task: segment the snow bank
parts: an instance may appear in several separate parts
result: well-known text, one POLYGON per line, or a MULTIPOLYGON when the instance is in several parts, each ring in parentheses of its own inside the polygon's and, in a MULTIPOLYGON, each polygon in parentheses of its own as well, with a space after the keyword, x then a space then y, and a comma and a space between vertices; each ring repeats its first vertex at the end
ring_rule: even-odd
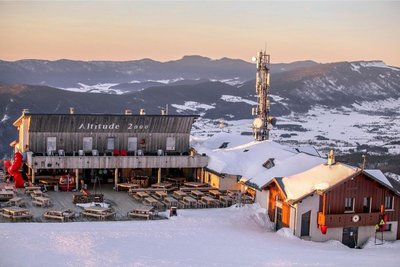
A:
POLYGON ((388 267, 397 266, 400 261, 400 241, 394 242, 392 246, 385 246, 378 249, 367 248, 359 250, 350 249, 336 243, 319 243, 292 238, 286 230, 281 230, 278 234, 265 230, 262 225, 265 221, 262 210, 256 204, 239 208, 188 210, 178 210, 178 216, 167 220, 143 221, 59 223, 0 223, 0 245, 1 257, 0 266, 143 266, 308 266, 383 266, 388 267))

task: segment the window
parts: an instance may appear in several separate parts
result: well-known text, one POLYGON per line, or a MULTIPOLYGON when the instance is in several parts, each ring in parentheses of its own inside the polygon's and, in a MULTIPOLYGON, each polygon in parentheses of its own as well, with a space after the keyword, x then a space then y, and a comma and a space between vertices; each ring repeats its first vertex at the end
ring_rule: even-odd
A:
POLYGON ((349 198, 345 198, 345 212, 354 212, 354 198, 348 197, 349 198))
POLYGON ((137 137, 128 137, 128 151, 136 151, 137 149, 137 137))
POLYGON ((109 150, 114 150, 115 146, 115 138, 113 137, 108 137, 107 140, 107 145, 106 149, 109 150))
POLYGON ((385 210, 393 210, 394 208, 394 197, 392 196, 385 196, 385 210))
POLYGON ((364 197, 363 202, 363 213, 370 213, 371 211, 371 197, 364 197))
POLYGON ((50 155, 52 155, 55 150, 56 152, 56 137, 47 137, 46 144, 47 153, 50 155))
POLYGON ((84 151, 88 151, 92 150, 93 146, 93 138, 91 137, 83 137, 83 149, 84 151))
POLYGON ((170 151, 175 150, 175 137, 167 137, 166 148, 167 152, 168 150, 170 151))
POLYGON ((274 158, 271 158, 267 160, 263 165, 263 167, 266 167, 264 168, 269 169, 275 166, 274 162, 274 158))

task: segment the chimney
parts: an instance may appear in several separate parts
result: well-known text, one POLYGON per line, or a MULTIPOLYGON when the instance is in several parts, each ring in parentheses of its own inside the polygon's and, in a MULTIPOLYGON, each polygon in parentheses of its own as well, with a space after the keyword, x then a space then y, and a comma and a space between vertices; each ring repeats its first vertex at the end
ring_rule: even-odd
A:
POLYGON ((72 114, 74 114, 74 107, 70 107, 69 109, 69 113, 72 114))
POLYGON ((143 109, 140 109, 140 115, 145 115, 145 109, 141 108, 143 109))
POLYGON ((125 109, 125 115, 132 115, 132 110, 130 109, 125 109))
POLYGON ((161 109, 161 115, 167 115, 166 110, 165 109, 161 109))
POLYGON ((23 109, 22 112, 23 116, 24 115, 27 113, 29 113, 29 109, 23 109))
POLYGON ((333 149, 332 151, 331 149, 328 155, 328 159, 327 164, 330 165, 334 165, 335 163, 335 157, 333 149))

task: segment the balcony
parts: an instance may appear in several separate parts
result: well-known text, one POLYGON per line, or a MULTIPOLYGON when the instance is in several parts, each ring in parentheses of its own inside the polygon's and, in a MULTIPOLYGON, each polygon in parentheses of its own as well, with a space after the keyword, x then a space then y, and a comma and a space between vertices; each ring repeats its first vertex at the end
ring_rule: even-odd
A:
POLYGON ((28 156, 27 161, 28 166, 34 169, 90 169, 135 168, 196 168, 205 167, 208 162, 208 157, 206 156, 195 154, 197 155, 155 156, 28 156))
POLYGON ((373 226, 379 223, 379 218, 380 212, 368 213, 357 213, 335 214, 331 214, 323 215, 321 211, 318 214, 318 225, 325 225, 330 228, 341 227, 348 227, 369 226, 373 226), (353 217, 356 215, 359 215, 359 220, 356 222, 353 221, 353 217))

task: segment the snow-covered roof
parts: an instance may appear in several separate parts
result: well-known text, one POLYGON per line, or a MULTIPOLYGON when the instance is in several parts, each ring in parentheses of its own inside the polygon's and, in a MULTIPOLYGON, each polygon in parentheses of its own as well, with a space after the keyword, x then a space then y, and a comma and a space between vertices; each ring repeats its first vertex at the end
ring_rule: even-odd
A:
POLYGON ((325 190, 355 174, 359 171, 359 169, 342 163, 338 163, 331 165, 325 164, 321 164, 315 167, 300 173, 290 176, 276 179, 284 192, 288 201, 295 201, 300 199, 310 194, 316 190, 325 190))
POLYGON ((293 175, 304 171, 314 167, 326 161, 327 160, 319 157, 313 156, 303 153, 297 153, 285 158, 275 159, 274 162, 275 166, 269 169, 264 168, 257 173, 252 176, 249 182, 256 185, 260 188, 276 177, 283 177, 293 175))
POLYGON ((215 172, 242 176, 241 181, 246 182, 255 187, 261 188, 275 177, 282 177, 298 173, 322 163, 325 159, 300 152, 293 148, 279 144, 271 140, 263 141, 254 141, 250 136, 240 136, 229 134, 219 134, 202 143, 192 145, 198 152, 207 154, 209 158, 209 162, 207 168, 215 172), (273 159, 273 167, 269 168, 262 166, 268 159, 273 159), (218 149, 224 143, 228 143, 227 148, 218 149))

